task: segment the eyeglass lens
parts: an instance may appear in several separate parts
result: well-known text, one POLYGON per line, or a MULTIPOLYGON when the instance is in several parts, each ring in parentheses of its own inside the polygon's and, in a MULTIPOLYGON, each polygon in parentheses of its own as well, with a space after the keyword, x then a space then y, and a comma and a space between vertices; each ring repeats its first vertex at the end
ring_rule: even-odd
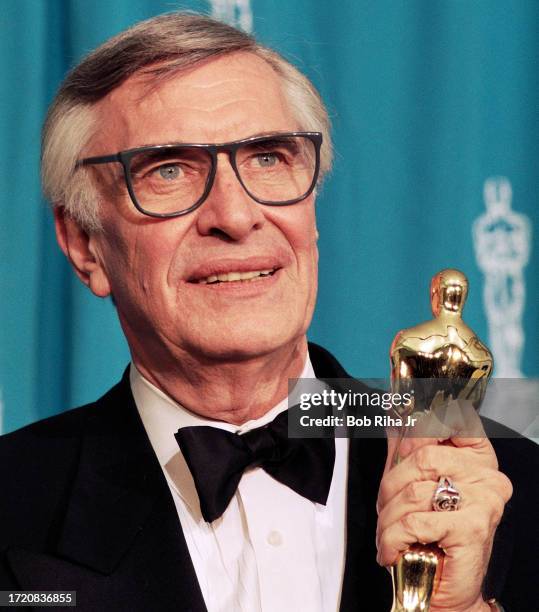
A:
MULTIPOLYGON (((168 214, 188 209, 202 197, 207 187, 207 181, 212 171, 212 156, 205 148, 178 146, 172 148, 148 150, 136 154, 131 158, 129 168, 132 189, 140 208, 151 213, 168 214)), ((266 139, 243 143, 236 151, 235 162, 243 186, 254 199, 268 203, 280 203, 300 198, 306 194, 312 186, 316 165, 316 151, 314 143, 305 136, 273 136, 266 139)))

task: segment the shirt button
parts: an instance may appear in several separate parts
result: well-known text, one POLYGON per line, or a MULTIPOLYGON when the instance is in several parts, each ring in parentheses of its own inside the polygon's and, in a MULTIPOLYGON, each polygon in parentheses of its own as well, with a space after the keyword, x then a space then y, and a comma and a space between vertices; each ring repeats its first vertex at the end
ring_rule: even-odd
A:
POLYGON ((272 546, 276 546, 274 547, 280 546, 283 542, 283 538, 280 532, 274 530, 269 533, 267 537, 267 542, 272 546))

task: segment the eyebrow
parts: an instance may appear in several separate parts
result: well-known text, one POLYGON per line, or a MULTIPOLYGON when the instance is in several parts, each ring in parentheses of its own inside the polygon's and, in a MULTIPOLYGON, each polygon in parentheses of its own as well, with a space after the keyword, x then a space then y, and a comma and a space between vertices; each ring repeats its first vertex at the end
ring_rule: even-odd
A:
MULTIPOLYGON (((131 149, 158 146, 186 145, 193 144, 212 144, 216 145, 227 144, 224 142, 204 142, 182 141, 175 140, 157 143, 153 142, 140 144, 128 148, 131 149)), ((253 138, 266 137, 270 138, 272 137, 291 133, 291 131, 283 130, 274 132, 263 131, 257 132, 253 134, 226 142, 236 142, 253 138)))

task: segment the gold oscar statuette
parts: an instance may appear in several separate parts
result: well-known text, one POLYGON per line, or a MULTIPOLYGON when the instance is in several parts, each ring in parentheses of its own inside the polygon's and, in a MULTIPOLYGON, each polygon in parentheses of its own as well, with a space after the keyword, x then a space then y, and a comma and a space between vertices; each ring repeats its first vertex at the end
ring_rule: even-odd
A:
MULTIPOLYGON (((410 414, 423 422, 433 419, 438 423, 447 422, 447 414, 465 404, 479 410, 493 366, 492 354, 462 320, 461 315, 467 294, 468 283, 464 274, 454 269, 446 269, 435 275, 431 281, 430 296, 434 319, 397 333, 390 350, 392 393, 412 392, 414 399, 410 407, 395 409, 404 422, 410 414), (418 386, 422 392, 417 393, 418 386)), ((442 572, 444 553, 435 543, 427 544, 417 543, 402 553, 396 565, 392 569, 394 596, 392 612, 428 612, 432 595, 435 591, 442 572)), ((413 433, 403 426, 400 439, 413 433)), ((393 461, 399 463, 398 445, 393 461)))

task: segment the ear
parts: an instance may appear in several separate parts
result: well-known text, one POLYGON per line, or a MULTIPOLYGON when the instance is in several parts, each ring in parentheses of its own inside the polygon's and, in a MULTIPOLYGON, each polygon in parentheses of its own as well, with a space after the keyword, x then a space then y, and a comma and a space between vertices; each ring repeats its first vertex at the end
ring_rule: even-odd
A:
POLYGON ((80 280, 98 297, 106 297, 111 294, 111 287, 99 252, 97 234, 87 232, 71 217, 65 211, 64 207, 58 205, 54 210, 54 216, 56 235, 59 246, 73 267, 80 280))

